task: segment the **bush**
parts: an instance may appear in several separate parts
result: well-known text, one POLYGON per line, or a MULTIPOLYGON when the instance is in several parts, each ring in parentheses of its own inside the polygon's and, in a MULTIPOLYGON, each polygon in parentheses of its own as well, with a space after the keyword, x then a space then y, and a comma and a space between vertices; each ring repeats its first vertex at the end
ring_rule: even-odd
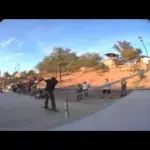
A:
POLYGON ((130 72, 133 72, 133 69, 129 69, 126 71, 130 72))
POLYGON ((132 82, 132 85, 135 87, 133 88, 138 88, 140 84, 140 80, 135 80, 137 81, 132 82))
POLYGON ((109 71, 109 67, 102 63, 101 63, 93 68, 97 71, 98 70, 102 70, 104 72, 108 72, 109 71))
POLYGON ((62 76, 67 76, 71 74, 71 72, 65 72, 67 73, 63 73, 62 76))
POLYGON ((139 71, 140 69, 139 70, 139 65, 138 64, 134 64, 133 66, 132 64, 133 72, 139 71))
POLYGON ((141 70, 139 71, 139 75, 138 75, 140 80, 147 78, 146 77, 144 74, 143 70, 141 70))

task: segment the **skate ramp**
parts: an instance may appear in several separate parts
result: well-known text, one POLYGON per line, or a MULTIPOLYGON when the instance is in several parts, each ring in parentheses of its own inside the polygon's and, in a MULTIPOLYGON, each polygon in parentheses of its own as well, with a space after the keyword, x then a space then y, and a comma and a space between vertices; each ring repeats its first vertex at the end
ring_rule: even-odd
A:
POLYGON ((129 95, 119 101, 108 107, 96 113, 86 117, 79 121, 76 121, 72 123, 63 126, 59 128, 54 129, 52 130, 59 131, 128 131, 126 130, 135 131, 149 131, 150 129, 150 116, 149 118, 150 110, 150 91, 148 90, 138 90, 133 92, 129 95))

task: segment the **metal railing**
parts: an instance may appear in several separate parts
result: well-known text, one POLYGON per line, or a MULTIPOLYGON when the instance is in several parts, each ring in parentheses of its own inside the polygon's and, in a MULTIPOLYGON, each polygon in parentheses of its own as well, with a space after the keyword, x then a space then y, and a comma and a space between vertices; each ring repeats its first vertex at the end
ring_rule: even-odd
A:
MULTIPOLYGON (((142 73, 146 73, 150 71, 150 69, 147 70, 138 72, 134 74, 127 77, 124 77, 125 80, 128 80, 132 78, 141 74, 142 73)), ((123 80, 121 79, 119 79, 119 80, 111 82, 110 83, 111 86, 119 83, 123 80)), ((106 85, 102 85, 102 86, 99 87, 102 88, 106 85)))
MULTIPOLYGON (((150 69, 144 71, 140 71, 129 76, 123 78, 126 80, 128 80, 141 74, 142 73, 146 73, 150 71, 150 69)), ((110 82, 110 86, 120 83, 122 80, 123 79, 118 79, 120 80, 115 80, 117 81, 110 82)), ((67 90, 74 90, 77 88, 74 87, 70 88, 72 87, 68 88, 58 88, 56 89, 67 90)), ((100 89, 104 87, 106 85, 104 84, 98 87, 100 89)))

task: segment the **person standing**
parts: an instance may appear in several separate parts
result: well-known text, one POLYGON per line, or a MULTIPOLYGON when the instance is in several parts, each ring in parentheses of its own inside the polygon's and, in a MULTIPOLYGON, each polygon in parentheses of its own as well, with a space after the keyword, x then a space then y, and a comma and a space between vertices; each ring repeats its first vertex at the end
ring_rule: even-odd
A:
POLYGON ((6 78, 4 78, 4 91, 6 88, 6 78))
POLYGON ((77 96, 76 101, 80 101, 82 98, 82 94, 83 88, 81 84, 78 84, 76 91, 77 91, 77 96))
POLYGON ((102 98, 106 97, 104 96, 107 95, 108 95, 110 99, 111 97, 112 99, 111 92, 111 86, 108 79, 106 79, 106 83, 105 81, 102 94, 102 98))
POLYGON ((17 89, 17 94, 21 94, 21 82, 19 80, 17 84, 16 83, 17 89))
POLYGON ((121 86, 121 96, 119 97, 123 97, 126 96, 127 92, 127 81, 123 78, 122 77, 121 86))
POLYGON ((88 85, 86 81, 85 81, 82 86, 83 88, 83 92, 85 97, 88 97, 88 95, 89 83, 88 85))
POLYGON ((0 95, 2 95, 4 93, 2 88, 0 88, 0 95))
POLYGON ((56 110, 56 106, 55 99, 53 92, 55 88, 55 86, 60 82, 58 81, 57 81, 55 77, 50 78, 52 79, 44 80, 43 78, 39 81, 45 81, 46 82, 46 86, 45 91, 46 93, 44 107, 42 108, 48 109, 48 102, 50 98, 51 101, 51 108, 52 110, 56 110))

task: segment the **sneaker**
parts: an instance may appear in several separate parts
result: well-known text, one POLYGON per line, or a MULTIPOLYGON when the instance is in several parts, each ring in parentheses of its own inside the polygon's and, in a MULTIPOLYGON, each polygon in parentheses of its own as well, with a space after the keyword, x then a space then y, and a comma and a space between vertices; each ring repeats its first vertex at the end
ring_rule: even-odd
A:
POLYGON ((55 111, 59 110, 55 108, 55 109, 50 108, 51 110, 55 111))
POLYGON ((41 108, 47 109, 49 108, 44 106, 41 108))

